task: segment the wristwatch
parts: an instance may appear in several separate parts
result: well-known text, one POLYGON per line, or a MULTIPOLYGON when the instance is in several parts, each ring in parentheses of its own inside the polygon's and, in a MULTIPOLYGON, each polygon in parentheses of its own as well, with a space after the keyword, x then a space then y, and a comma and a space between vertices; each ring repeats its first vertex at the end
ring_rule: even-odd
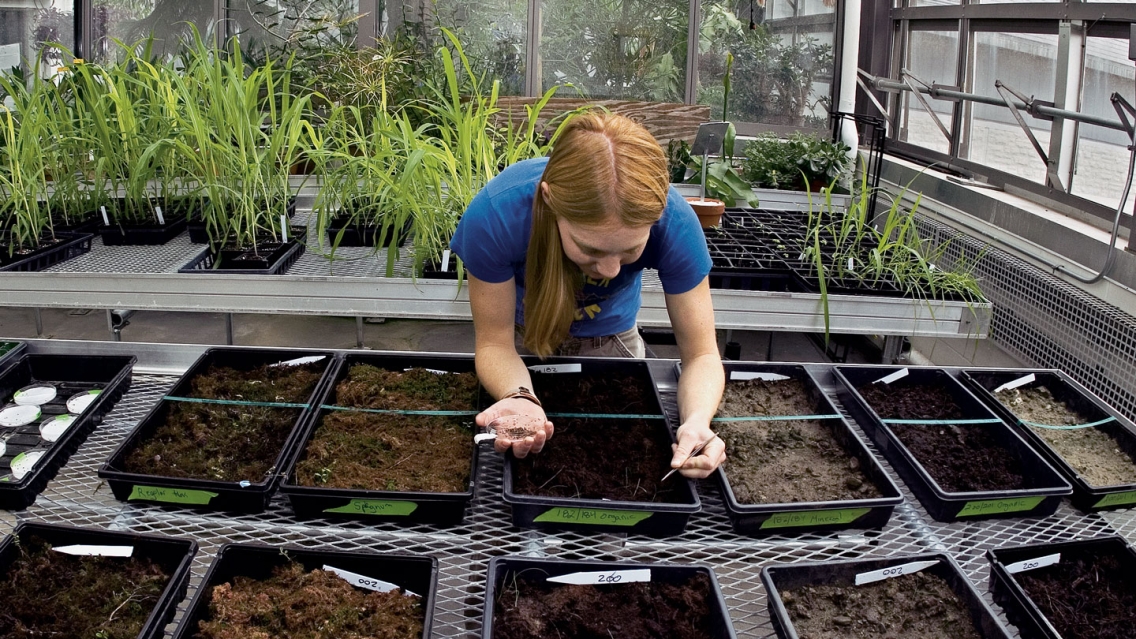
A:
POLYGON ((534 403, 538 406, 542 406, 541 402, 530 389, 523 386, 520 386, 504 395, 499 399, 503 400, 517 397, 525 399, 534 403))

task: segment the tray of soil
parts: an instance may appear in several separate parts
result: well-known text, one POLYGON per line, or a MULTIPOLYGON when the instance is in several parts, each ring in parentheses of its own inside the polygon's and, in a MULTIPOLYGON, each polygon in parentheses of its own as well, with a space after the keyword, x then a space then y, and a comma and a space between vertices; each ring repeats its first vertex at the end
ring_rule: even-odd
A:
POLYGON ((344 204, 343 208, 328 221, 327 236, 328 242, 339 247, 379 247, 400 246, 408 237, 413 221, 407 218, 400 228, 394 228, 392 223, 380 224, 373 223, 376 217, 369 209, 371 207, 352 201, 344 204), (352 220, 367 220, 367 222, 352 222, 352 220), (340 239, 336 245, 336 238, 340 239))
POLYGON ((713 569, 700 565, 642 564, 623 562, 567 561, 498 557, 490 561, 484 604, 482 639, 611 639, 735 639, 735 634, 713 569))
POLYGON ((424 261, 421 268, 421 277, 428 279, 435 279, 456 281, 458 278, 458 267, 461 259, 456 256, 450 254, 449 250, 444 251, 443 259, 432 258, 424 261))
POLYGON ((991 589, 995 602, 1002 607, 1011 623, 1017 626, 1023 639, 1130 639, 1136 622, 1136 553, 1121 536, 1112 536, 1076 541, 989 549, 987 554, 991 562, 991 589))
POLYGON ((780 639, 862 639, 892 637, 918 639, 1007 639, 1011 637, 952 558, 941 552, 875 559, 774 564, 762 568, 761 579, 769 594, 768 604, 775 631, 780 639))
POLYGON ((73 356, 32 354, 21 356, 0 373, 0 508, 14 510, 25 508, 33 503, 38 495, 126 392, 132 381, 133 356, 73 356))
POLYGON ((150 639, 163 637, 165 625, 173 619, 177 604, 186 594, 192 560, 198 546, 194 541, 161 536, 29 523, 24 522, 0 544, 0 595, 5 602, 6 613, 0 616, 0 636, 10 639, 29 639, 46 637, 116 639, 150 639), (85 551, 79 545, 103 554, 97 555, 72 554, 85 551))
POLYGON ((1002 422, 961 384, 941 369, 837 366, 834 371, 841 384, 838 390, 840 399, 934 519, 945 522, 995 517, 1047 516, 1055 512, 1062 496, 1072 494, 1071 485, 1009 426, 1002 422))
POLYGON ((240 639, 263 637, 298 639, 321 639, 329 637, 371 637, 387 639, 426 639, 430 638, 438 570, 437 560, 427 556, 393 555, 237 544, 224 544, 208 570, 174 635, 174 639, 240 639))
POLYGON ((1008 423, 1017 425, 1022 436, 1073 484, 1073 505, 1086 512, 1132 507, 1136 502, 1136 426, 1081 385, 1060 371, 1028 370, 967 370, 961 376, 989 406, 1008 423))
POLYGON ((660 479, 669 472, 674 435, 664 418, 646 361, 597 358, 527 358, 536 394, 557 431, 542 452, 519 460, 508 454, 503 477, 504 500, 512 506, 513 525, 532 528, 626 533, 659 536, 679 534, 684 530, 689 516, 702 508, 692 482, 677 473, 664 482, 660 479))
MULTIPOLYGON (((202 244, 208 244, 210 240, 207 229, 206 223, 202 218, 200 211, 207 210, 211 205, 211 201, 206 197, 202 197, 200 210, 191 213, 188 217, 188 230, 191 243, 202 244)), ((286 214, 290 220, 296 213, 296 196, 289 196, 288 203, 286 207, 286 214)))
POLYGON ((191 274, 212 273, 270 275, 284 274, 300 257, 306 250, 305 239, 307 230, 303 227, 294 226, 290 229, 288 242, 264 241, 253 247, 225 244, 217 252, 211 247, 204 250, 184 266, 179 268, 178 272, 191 274))
POLYGON ((99 477, 108 481, 116 499, 215 510, 263 512, 297 437, 327 381, 334 356, 328 352, 245 348, 212 348, 207 350, 169 392, 142 420, 99 470, 99 477))
POLYGON ((714 428, 729 450, 730 463, 716 473, 733 526, 741 534, 764 535, 850 528, 883 528, 897 505, 903 501, 902 493, 803 366, 725 362, 727 381, 714 428), (822 419, 777 420, 769 418, 818 416, 822 419), (745 417, 759 417, 758 421, 738 420, 745 417))
POLYGON ((77 257, 90 251, 94 235, 89 233, 73 233, 57 232, 48 237, 43 237, 39 246, 33 249, 12 249, 7 237, 0 235, 0 271, 30 272, 41 271, 63 261, 77 257))
MULTIPOLYGON (((167 200, 154 199, 149 202, 148 206, 153 215, 154 221, 146 224, 113 224, 100 226, 99 231, 105 245, 163 245, 183 232, 187 227, 189 216, 194 213, 200 213, 202 201, 198 198, 179 198, 167 200)), ((126 207, 122 200, 117 200, 113 205, 121 208, 126 207)))
POLYGON ((479 386, 472 357, 349 354, 337 363, 318 414, 304 428, 297 441, 295 458, 287 465, 281 490, 298 516, 455 524, 461 522, 474 492, 477 463, 473 421, 479 405, 479 386), (460 413, 455 415, 413 414, 419 411, 460 413))

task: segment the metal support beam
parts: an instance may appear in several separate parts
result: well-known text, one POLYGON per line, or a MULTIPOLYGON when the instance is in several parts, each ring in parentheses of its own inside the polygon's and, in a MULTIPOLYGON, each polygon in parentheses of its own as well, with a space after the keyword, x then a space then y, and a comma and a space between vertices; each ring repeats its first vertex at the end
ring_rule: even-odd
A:
POLYGON ((356 348, 362 349, 365 348, 364 339, 364 320, 363 316, 355 316, 356 324, 356 333, 357 341, 356 348))
POLYGON ((938 115, 931 107, 927 99, 923 97, 921 90, 913 84, 913 81, 917 81, 925 87, 930 94, 934 89, 933 85, 928 85, 924 82, 912 74, 906 69, 902 69, 900 72, 901 79, 931 118, 950 145, 952 141, 950 132, 942 122, 938 115))
MULTIPOLYGON (((1054 108, 1078 111, 1081 107, 1080 96, 1084 64, 1085 29, 1083 23, 1072 21, 1061 21, 1059 29, 1057 64, 1057 73, 1054 96, 1054 108)), ((1077 128, 1076 121, 1067 121, 1063 118, 1054 118, 1050 128, 1049 158, 1054 171, 1062 184, 1072 186, 1074 162, 1076 156, 1077 128)))
POLYGON ((233 320, 232 313, 226 313, 225 316, 226 338, 226 344, 231 346, 234 345, 233 330, 233 320))
POLYGON ((35 323, 36 331, 36 335, 39 339, 43 337, 43 328, 42 313, 40 308, 33 308, 35 323))
POLYGON ((884 340, 881 358, 881 363, 885 365, 890 365, 897 364, 901 356, 905 338, 901 336, 890 335, 884 336, 884 340))
POLYGON ((688 25, 686 79, 684 94, 684 103, 689 104, 696 104, 698 96, 698 64, 699 56, 697 55, 699 44, 701 17, 701 2, 690 2, 688 12, 688 25))
POLYGON ((524 91, 526 96, 539 97, 542 93, 542 73, 539 48, 541 33, 541 0, 527 0, 527 34, 525 46, 526 63, 524 91))

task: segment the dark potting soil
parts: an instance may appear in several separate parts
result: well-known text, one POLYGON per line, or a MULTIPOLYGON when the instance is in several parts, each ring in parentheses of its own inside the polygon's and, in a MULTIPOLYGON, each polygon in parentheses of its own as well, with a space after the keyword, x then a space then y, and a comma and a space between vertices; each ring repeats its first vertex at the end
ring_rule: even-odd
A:
POLYGON ((271 578, 260 580, 239 576, 228 583, 213 586, 209 607, 209 619, 198 622, 197 639, 274 639, 278 637, 293 639, 416 639, 422 636, 425 614, 420 597, 406 594, 401 591, 377 592, 356 588, 332 572, 321 570, 306 571, 300 563, 293 563, 275 569, 271 578))
POLYGON ((432 410, 475 410, 478 403, 479 384, 475 373, 435 373, 422 368, 412 368, 406 371, 392 371, 365 364, 355 364, 349 369, 348 376, 337 384, 334 401, 337 405, 373 409, 432 410))
POLYGON ((1014 577, 1064 639, 1130 639, 1136 626, 1136 581, 1115 554, 1102 555, 1091 549, 1062 550, 1060 563, 1048 567, 1017 573, 1014 577))
POLYGON ((990 428, 1000 428, 1000 425, 981 424, 961 425, 925 425, 896 424, 889 426, 941 487, 948 492, 963 492, 1022 489, 1032 487, 1024 475, 1020 461, 1009 450, 998 443, 990 432, 990 428))
MULTIPOLYGON (((171 402, 165 421, 126 455, 122 464, 124 471, 141 474, 226 481, 258 481, 271 470, 302 409, 254 406, 171 402)), ((248 371, 213 366, 192 380, 189 396, 197 398, 261 402, 306 403, 327 364, 317 362, 302 365, 283 367, 264 366, 248 371)))
POLYGON ((150 559, 135 557, 79 557, 52 551, 49 543, 37 537, 25 535, 18 541, 19 554, 0 582, 0 601, 4 601, 4 611, 0 616, 0 635, 6 639, 41 639, 45 637, 119 639, 134 639, 139 634, 170 579, 170 573, 150 559))
POLYGON ((964 416, 945 384, 912 385, 900 383, 889 384, 868 384, 857 389, 860 394, 882 419, 924 419, 928 420, 951 419, 960 419, 964 416))
POLYGON ((507 575, 494 604, 493 639, 612 639, 702 639, 708 636, 711 619, 711 584, 706 574, 697 574, 684 584, 645 582, 610 585, 566 585, 547 582, 542 574, 531 571, 507 575))
POLYGON ((517 461, 514 489, 518 494, 544 496, 650 502, 676 502, 680 497, 675 487, 682 477, 672 476, 664 485, 659 482, 670 469, 671 450, 670 441, 659 422, 634 419, 561 419, 556 421, 555 434, 540 453, 517 461))
POLYGON ((380 414, 344 411, 328 411, 307 445, 303 456, 296 468, 296 480, 299 485, 350 489, 437 492, 464 492, 469 485, 473 444, 472 417, 459 417, 380 414))
POLYGON ((781 592, 782 600, 800 639, 981 639, 973 625, 966 605, 942 578, 928 572, 919 572, 859 586, 808 586, 781 592))
MULTIPOLYGON (((601 414, 607 413, 622 414, 654 414, 658 412, 657 402, 650 378, 639 376, 619 376, 599 374, 544 374, 533 376, 534 392, 540 399, 546 413, 559 412, 601 414)), ((553 417, 553 421, 559 429, 560 423, 553 417)))

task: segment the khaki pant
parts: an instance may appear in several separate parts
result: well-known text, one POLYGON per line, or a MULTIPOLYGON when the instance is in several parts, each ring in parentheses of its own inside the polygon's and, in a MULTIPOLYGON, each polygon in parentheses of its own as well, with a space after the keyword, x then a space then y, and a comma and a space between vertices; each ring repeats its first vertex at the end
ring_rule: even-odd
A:
MULTIPOLYGON (((634 327, 627 331, 614 335, 598 337, 569 337, 554 351, 553 355, 563 356, 613 357, 620 358, 644 358, 646 354, 645 344, 638 332, 638 328, 634 327)), ((519 354, 524 355, 532 355, 523 345, 523 326, 516 325, 515 332, 515 345, 519 354)))

